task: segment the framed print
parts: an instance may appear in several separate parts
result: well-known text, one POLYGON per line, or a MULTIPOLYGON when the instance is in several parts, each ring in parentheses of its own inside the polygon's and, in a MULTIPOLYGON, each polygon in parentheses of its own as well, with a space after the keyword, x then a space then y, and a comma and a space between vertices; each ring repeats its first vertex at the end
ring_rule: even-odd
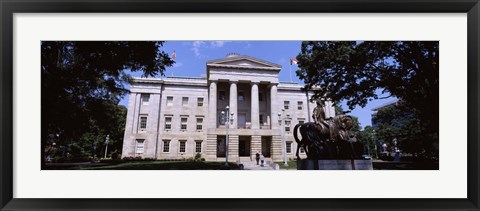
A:
POLYGON ((73 2, 41 1, 1 1, 2 20, 1 29, 1 155, 0 206, 2 210, 46 210, 55 209, 210 210, 214 209, 271 210, 324 210, 417 209, 478 210, 478 113, 479 7, 478 0, 457 1, 449 0, 399 2, 395 1, 316 1, 263 0, 254 2, 205 0, 197 1, 107 1, 73 2))

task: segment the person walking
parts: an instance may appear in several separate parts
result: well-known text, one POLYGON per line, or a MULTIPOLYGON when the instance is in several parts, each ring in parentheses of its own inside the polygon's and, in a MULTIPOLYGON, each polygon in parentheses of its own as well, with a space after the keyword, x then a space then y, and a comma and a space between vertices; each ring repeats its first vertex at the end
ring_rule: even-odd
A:
POLYGON ((256 165, 259 165, 260 156, 261 155, 257 152, 255 156, 256 161, 256 165))
POLYGON ((261 167, 264 167, 264 160, 265 158, 262 153, 260 156, 261 167))

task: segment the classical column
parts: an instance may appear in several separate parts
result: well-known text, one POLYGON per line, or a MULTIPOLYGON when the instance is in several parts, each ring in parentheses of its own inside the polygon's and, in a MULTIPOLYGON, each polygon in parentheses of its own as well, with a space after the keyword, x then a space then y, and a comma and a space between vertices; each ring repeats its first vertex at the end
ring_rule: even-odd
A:
POLYGON ((230 123, 230 128, 237 129, 238 127, 238 123, 237 99, 237 81, 230 81, 230 98, 229 102, 230 112, 234 114, 235 115, 229 117, 233 118, 233 121, 231 125, 230 123))
POLYGON ((278 95, 277 90, 277 84, 271 84, 270 89, 270 97, 271 109, 270 107, 271 113, 271 129, 277 129, 279 128, 278 117, 278 104, 277 99, 278 95))
POLYGON ((252 82, 251 91, 251 129, 258 129, 260 128, 259 121, 259 98, 258 87, 258 83, 254 82, 252 82))
POLYGON ((206 131, 209 131, 207 135, 205 156, 207 160, 211 161, 215 161, 216 159, 217 141, 217 135, 211 132, 215 130, 217 126, 218 121, 217 114, 217 81, 210 81, 209 89, 208 110, 208 130, 206 131))
POLYGON ((208 104, 209 108, 209 128, 216 128, 217 126, 217 83, 216 81, 210 81, 209 94, 209 100, 208 104))

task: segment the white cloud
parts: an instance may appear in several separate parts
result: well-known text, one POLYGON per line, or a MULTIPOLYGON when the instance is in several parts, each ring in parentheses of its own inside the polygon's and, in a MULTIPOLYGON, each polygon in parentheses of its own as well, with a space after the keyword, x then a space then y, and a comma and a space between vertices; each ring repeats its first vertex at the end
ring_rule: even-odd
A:
POLYGON ((173 64, 173 68, 179 67, 183 66, 183 63, 179 62, 175 62, 177 63, 173 64))
POLYGON ((194 41, 192 44, 193 47, 191 49, 195 54, 197 57, 201 55, 200 52, 200 48, 205 45, 205 42, 203 41, 194 41))
POLYGON ((212 48, 223 47, 223 46, 225 43, 225 41, 214 41, 210 42, 210 45, 212 48))
POLYGON ((200 47, 206 43, 205 41, 194 41, 192 45, 195 47, 200 47))
POLYGON ((195 48, 195 47, 191 49, 195 54, 197 57, 201 55, 200 54, 199 48, 195 48))
POLYGON ((201 55, 201 48, 219 48, 223 47, 226 42, 227 41, 208 41, 210 42, 202 41, 195 41, 192 43, 192 47, 191 49, 197 57, 200 57, 201 55))

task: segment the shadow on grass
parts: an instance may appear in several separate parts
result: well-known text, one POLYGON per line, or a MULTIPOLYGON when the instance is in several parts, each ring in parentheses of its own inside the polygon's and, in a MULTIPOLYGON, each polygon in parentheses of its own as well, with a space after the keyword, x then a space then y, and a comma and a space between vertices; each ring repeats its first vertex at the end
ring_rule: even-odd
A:
POLYGON ((211 162, 189 161, 143 161, 141 162, 127 162, 113 165, 89 167, 80 167, 81 170, 240 170, 240 167, 235 163, 229 163, 229 166, 225 166, 225 162, 211 162))

